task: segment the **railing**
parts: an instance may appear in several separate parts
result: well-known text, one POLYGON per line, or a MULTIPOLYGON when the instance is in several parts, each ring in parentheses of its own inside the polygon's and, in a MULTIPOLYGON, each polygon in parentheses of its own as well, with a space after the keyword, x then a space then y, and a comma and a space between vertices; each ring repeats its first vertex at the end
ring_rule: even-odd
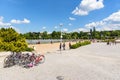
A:
POLYGON ((60 39, 35 39, 33 40, 26 40, 28 44, 39 44, 50 43, 54 43, 52 42, 56 43, 54 42, 60 42, 60 39))

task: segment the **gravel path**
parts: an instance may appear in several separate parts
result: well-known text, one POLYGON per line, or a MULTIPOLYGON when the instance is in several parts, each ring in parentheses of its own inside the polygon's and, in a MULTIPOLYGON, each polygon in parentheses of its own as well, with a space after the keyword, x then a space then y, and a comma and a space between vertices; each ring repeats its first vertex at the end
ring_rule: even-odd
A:
POLYGON ((50 54, 46 54, 46 60, 44 64, 41 64, 32 68, 28 69, 23 68, 18 66, 14 66, 9 68, 2 68, 2 64, 3 58, 0 58, 0 80, 120 80, 120 44, 109 46, 104 43, 93 43, 93 44, 78 48, 79 49, 71 50, 66 50, 61 52, 61 53, 58 51, 55 52, 50 54))

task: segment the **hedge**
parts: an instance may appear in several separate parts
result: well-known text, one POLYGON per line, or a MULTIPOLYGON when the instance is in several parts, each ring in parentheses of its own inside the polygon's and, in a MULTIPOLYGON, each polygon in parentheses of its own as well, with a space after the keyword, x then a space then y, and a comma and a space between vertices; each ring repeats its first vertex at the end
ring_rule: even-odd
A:
POLYGON ((92 43, 89 41, 85 41, 83 42, 79 42, 75 44, 71 45, 71 49, 75 49, 81 46, 87 45, 92 43))

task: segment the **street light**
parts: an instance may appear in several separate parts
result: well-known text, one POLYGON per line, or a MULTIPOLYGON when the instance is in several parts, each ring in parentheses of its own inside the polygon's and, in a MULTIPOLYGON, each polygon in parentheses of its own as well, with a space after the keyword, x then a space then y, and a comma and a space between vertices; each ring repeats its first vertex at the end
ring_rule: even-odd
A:
POLYGON ((63 24, 61 22, 60 25, 61 31, 60 40, 61 38, 60 42, 62 43, 62 28, 63 24))
POLYGON ((89 31, 88 36, 89 41, 91 39, 91 35, 89 31))
POLYGON ((61 22, 60 25, 61 32, 60 39, 60 52, 61 54, 62 42, 62 28, 63 24, 61 22))
POLYGON ((41 39, 41 33, 39 33, 39 39, 41 39))

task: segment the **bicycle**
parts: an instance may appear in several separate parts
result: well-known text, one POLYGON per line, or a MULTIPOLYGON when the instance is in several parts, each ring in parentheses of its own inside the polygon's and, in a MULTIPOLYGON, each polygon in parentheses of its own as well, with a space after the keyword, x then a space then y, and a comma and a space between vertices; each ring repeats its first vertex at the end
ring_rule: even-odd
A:
POLYGON ((35 65, 36 66, 37 65, 45 62, 45 56, 43 55, 38 54, 40 55, 34 55, 34 56, 33 60, 32 57, 33 55, 29 55, 29 53, 24 54, 20 53, 15 53, 13 52, 12 54, 7 56, 4 60, 3 68, 4 66, 4 68, 16 65, 22 66, 27 68, 33 66, 35 65), (30 65, 31 65, 31 66, 30 66, 30 65))
POLYGON ((12 53, 12 54, 7 56, 4 60, 3 68, 4 66, 4 68, 9 67, 15 65, 14 58, 14 53, 12 53))
POLYGON ((45 56, 43 55, 38 55, 35 60, 35 64, 40 64, 45 62, 45 56))
POLYGON ((38 54, 40 55, 35 55, 35 58, 31 60, 30 57, 28 61, 29 61, 28 64, 25 65, 26 69, 27 68, 35 66, 38 66, 36 65, 41 64, 45 62, 45 57, 46 56, 42 55, 38 54))

